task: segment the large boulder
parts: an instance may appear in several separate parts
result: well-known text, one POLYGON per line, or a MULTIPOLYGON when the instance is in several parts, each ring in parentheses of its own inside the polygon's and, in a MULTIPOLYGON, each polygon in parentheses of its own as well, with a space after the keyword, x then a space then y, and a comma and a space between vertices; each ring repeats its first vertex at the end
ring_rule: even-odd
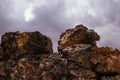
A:
POLYGON ((81 25, 77 25, 75 28, 71 29, 69 29, 64 32, 60 35, 60 38, 58 42, 58 51, 61 52, 67 47, 69 46, 70 48, 72 44, 73 45, 79 46, 81 44, 85 45, 83 44, 87 45, 86 44, 93 46, 96 46, 96 40, 97 42, 100 38, 100 36, 93 30, 89 29, 85 26, 81 25))
POLYGON ((86 27, 82 25, 77 25, 75 28, 71 29, 69 29, 64 32, 60 35, 60 38, 58 42, 58 49, 59 53, 61 53, 63 58, 67 59, 68 76, 69 76, 68 80, 119 80, 120 76, 120 51, 117 49, 112 48, 108 47, 97 47, 96 42, 97 41, 101 38, 100 37, 94 30, 89 29, 86 27))
POLYGON ((5 33, 2 37, 1 41, 1 45, 3 49, 5 59, 18 59, 23 58, 29 55, 36 55, 38 56, 44 54, 49 54, 53 53, 52 46, 52 44, 51 39, 46 36, 41 34, 41 33, 37 31, 35 32, 21 32, 23 33, 17 32, 11 32, 5 33))
MULTIPOLYGON (((41 59, 45 56, 47 56, 48 60, 50 59, 48 57, 53 54, 52 44, 51 39, 46 36, 41 34, 41 33, 37 31, 35 32, 11 32, 5 33, 2 37, 1 41, 0 54, 0 60, 1 58, 0 65, 0 72, 1 72, 0 76, 0 80, 31 80, 40 80, 40 75, 42 74, 37 74, 43 71, 44 73, 44 70, 42 70, 39 68, 39 64, 43 61, 40 62, 40 58, 41 59)), ((53 64, 52 66, 54 66, 53 64)))
POLYGON ((42 33, 36 32, 22 32, 24 33, 16 32, 7 32, 9 33, 5 33, 2 37, 2 41, 0 49, 0 80, 67 80, 67 60, 63 58, 61 58, 61 54, 55 53, 53 53, 52 47, 52 43, 50 39, 46 36, 41 34, 42 33))

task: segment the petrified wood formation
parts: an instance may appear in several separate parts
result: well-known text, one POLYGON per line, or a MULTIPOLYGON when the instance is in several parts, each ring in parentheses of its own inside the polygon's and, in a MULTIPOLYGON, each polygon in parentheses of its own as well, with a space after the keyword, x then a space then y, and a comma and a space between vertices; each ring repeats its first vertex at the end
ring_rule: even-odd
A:
POLYGON ((112 48, 108 47, 97 47, 96 41, 100 40, 100 36, 93 30, 89 29, 86 27, 82 25, 77 25, 75 28, 66 30, 66 31, 61 34, 58 43, 58 53, 53 53, 52 44, 52 43, 51 39, 37 31, 35 32, 11 32, 5 33, 2 37, 0 47, 0 80, 119 80, 120 78, 120 51, 117 49, 112 48))

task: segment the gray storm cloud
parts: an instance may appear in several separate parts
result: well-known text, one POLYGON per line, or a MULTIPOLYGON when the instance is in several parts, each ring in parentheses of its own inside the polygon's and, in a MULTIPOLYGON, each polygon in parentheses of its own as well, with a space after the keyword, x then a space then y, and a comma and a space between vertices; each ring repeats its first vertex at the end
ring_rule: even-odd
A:
POLYGON ((25 31, 36 31, 36 30, 41 32, 52 38, 54 44, 54 48, 56 52, 57 43, 60 33, 64 31, 66 29, 74 27, 77 24, 82 24, 87 26, 90 28, 94 29, 100 34, 101 38, 100 42, 98 42, 98 45, 101 46, 107 45, 113 47, 119 48, 120 49, 119 41, 120 39, 120 28, 119 30, 120 22, 120 1, 118 0, 73 0, 51 0, 53 1, 47 0, 22 0, 18 1, 12 0, 0 0, 1 1, 0 6, 0 35, 7 31, 18 31, 16 30, 25 31), (25 18, 27 17, 29 19, 31 15, 29 14, 31 14, 35 17, 28 21, 27 22, 25 18), (32 8, 31 12, 29 9, 32 8), (25 14, 25 11, 26 13, 26 17, 25 14), (29 11, 27 12, 26 12, 27 10, 29 11))
MULTIPOLYGON (((0 0, 0 36, 4 33, 9 31, 13 31, 20 30, 21 25, 25 24, 24 23, 24 21, 22 19, 21 15, 18 15, 23 13, 19 13, 17 16, 16 13, 18 13, 16 10, 18 6, 14 6, 15 4, 13 1, 15 0, 0 0)), ((24 27, 25 26, 21 27, 24 28, 24 27)))
POLYGON ((12 27, 12 21, 8 18, 10 18, 10 15, 9 14, 11 9, 11 5, 9 5, 9 3, 13 3, 12 2, 8 0, 3 0, 5 1, 0 0, 1 4, 0 2, 0 34, 1 34, 7 29, 9 28, 7 27, 11 25, 12 27), (8 10, 8 8, 9 8, 9 9, 8 10))

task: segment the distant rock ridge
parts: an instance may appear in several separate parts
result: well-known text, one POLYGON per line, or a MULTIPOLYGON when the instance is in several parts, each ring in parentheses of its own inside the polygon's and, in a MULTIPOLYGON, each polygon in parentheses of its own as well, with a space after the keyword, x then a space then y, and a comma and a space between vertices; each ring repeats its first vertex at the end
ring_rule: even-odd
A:
POLYGON ((2 35, 1 43, 0 48, 0 80, 120 80, 120 51, 117 49, 109 47, 97 47, 96 41, 100 41, 100 37, 94 30, 90 29, 83 25, 77 25, 75 28, 69 29, 62 33, 58 42, 58 53, 54 53, 52 47, 52 42, 50 38, 44 35, 37 31, 35 32, 8 32, 2 35))

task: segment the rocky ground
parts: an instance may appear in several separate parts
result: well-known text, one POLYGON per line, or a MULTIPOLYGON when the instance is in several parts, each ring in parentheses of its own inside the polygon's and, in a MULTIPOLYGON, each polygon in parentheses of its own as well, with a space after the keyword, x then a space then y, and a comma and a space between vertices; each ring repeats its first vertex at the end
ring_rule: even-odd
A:
POLYGON ((58 53, 54 53, 52 47, 52 43, 51 39, 37 31, 35 32, 9 32, 2 35, 2 37, 0 47, 0 80, 120 80, 120 51, 117 49, 109 47, 97 47, 96 41, 100 40, 100 36, 93 30, 89 29, 86 27, 82 25, 77 25, 75 28, 66 30, 66 31, 61 34, 58 43, 58 53))

